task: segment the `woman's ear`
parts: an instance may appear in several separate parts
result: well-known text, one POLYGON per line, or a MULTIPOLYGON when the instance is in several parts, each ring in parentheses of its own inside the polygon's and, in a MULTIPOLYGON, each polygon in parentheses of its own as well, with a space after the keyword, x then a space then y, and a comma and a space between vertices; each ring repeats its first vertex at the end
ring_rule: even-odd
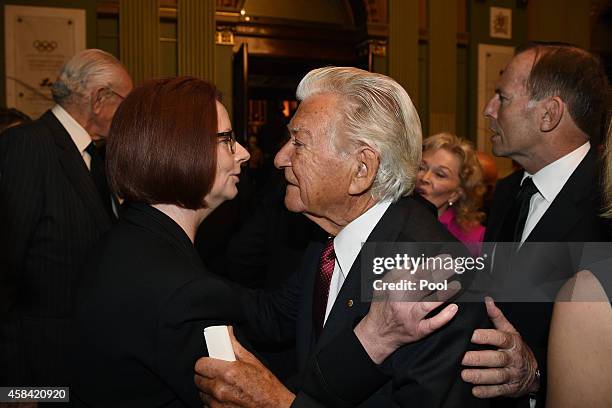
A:
POLYGON ((457 203, 460 199, 464 197, 464 192, 463 188, 459 187, 454 191, 453 191, 449 197, 449 199, 448 201, 453 203, 453 204, 457 203))
POLYGON ((380 162, 378 153, 368 146, 361 146, 355 154, 356 161, 349 188, 349 194, 354 195, 359 195, 368 191, 372 186, 376 176, 380 162))

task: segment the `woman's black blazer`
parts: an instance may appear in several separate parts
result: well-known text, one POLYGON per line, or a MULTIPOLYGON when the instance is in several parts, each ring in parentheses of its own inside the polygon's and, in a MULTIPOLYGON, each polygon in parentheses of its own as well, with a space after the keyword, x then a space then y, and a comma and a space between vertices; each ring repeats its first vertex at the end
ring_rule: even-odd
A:
POLYGON ((119 220, 97 246, 77 286, 75 310, 76 342, 72 365, 74 377, 71 389, 71 400, 77 405, 113 407, 157 407, 202 406, 193 380, 196 359, 207 354, 203 333, 205 326, 220 324, 230 324, 241 319, 242 314, 237 294, 229 285, 206 270, 187 235, 174 221, 153 207, 143 204, 127 204, 119 220))

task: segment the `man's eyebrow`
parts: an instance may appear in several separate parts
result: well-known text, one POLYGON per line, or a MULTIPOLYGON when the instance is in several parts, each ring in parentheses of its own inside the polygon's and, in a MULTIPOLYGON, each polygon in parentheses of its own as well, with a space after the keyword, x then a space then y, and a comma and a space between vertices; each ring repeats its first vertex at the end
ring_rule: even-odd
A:
POLYGON ((309 130, 304 127, 300 125, 292 125, 291 123, 287 125, 287 127, 288 131, 292 134, 301 132, 311 135, 311 134, 310 130, 309 130))

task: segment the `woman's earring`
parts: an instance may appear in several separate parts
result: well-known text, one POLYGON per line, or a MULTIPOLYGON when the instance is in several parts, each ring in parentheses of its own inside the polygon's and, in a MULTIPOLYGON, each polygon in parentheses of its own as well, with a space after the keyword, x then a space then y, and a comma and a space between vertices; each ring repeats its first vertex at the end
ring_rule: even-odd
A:
POLYGON ((453 201, 449 201, 448 204, 449 206, 453 206, 453 201))

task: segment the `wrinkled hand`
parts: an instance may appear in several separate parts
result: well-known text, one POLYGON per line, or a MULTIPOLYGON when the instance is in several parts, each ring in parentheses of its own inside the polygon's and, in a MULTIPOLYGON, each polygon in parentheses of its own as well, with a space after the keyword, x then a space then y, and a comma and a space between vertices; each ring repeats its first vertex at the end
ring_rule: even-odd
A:
POLYGON ((474 331, 471 342, 476 344, 497 346, 498 350, 468 351, 462 361, 463 365, 475 367, 489 367, 477 369, 464 369, 461 374, 464 381, 478 385, 472 389, 474 396, 481 398, 490 398, 499 396, 518 397, 538 390, 539 386, 535 373, 537 369, 537 362, 531 350, 523 340, 520 335, 495 304, 488 296, 485 300, 488 315, 494 325, 495 329, 478 329, 474 331))
MULTIPOLYGON (((450 269, 430 270, 420 268, 413 275, 408 271, 393 270, 385 275, 382 282, 391 283, 397 283, 403 280, 417 283, 414 290, 384 290, 374 291, 372 302, 368 313, 354 329, 356 335, 374 363, 379 364, 402 345, 415 342, 427 336, 440 328, 450 321, 458 311, 458 305, 450 304, 437 314, 429 319, 424 319, 428 314, 453 296, 460 290, 461 286, 458 281, 448 282, 448 290, 431 291, 426 288, 421 290, 418 284, 421 279, 437 283, 443 282, 453 275, 454 271, 450 269)), ((440 255, 440 259, 445 259, 449 255, 440 255)))
POLYGON ((258 359, 240 345, 234 336, 233 328, 229 326, 229 334, 237 361, 231 362, 205 357, 199 359, 195 366, 195 382, 200 391, 200 396, 205 405, 214 408, 232 408, 236 407, 253 408, 282 408, 290 406, 295 397, 258 359))

